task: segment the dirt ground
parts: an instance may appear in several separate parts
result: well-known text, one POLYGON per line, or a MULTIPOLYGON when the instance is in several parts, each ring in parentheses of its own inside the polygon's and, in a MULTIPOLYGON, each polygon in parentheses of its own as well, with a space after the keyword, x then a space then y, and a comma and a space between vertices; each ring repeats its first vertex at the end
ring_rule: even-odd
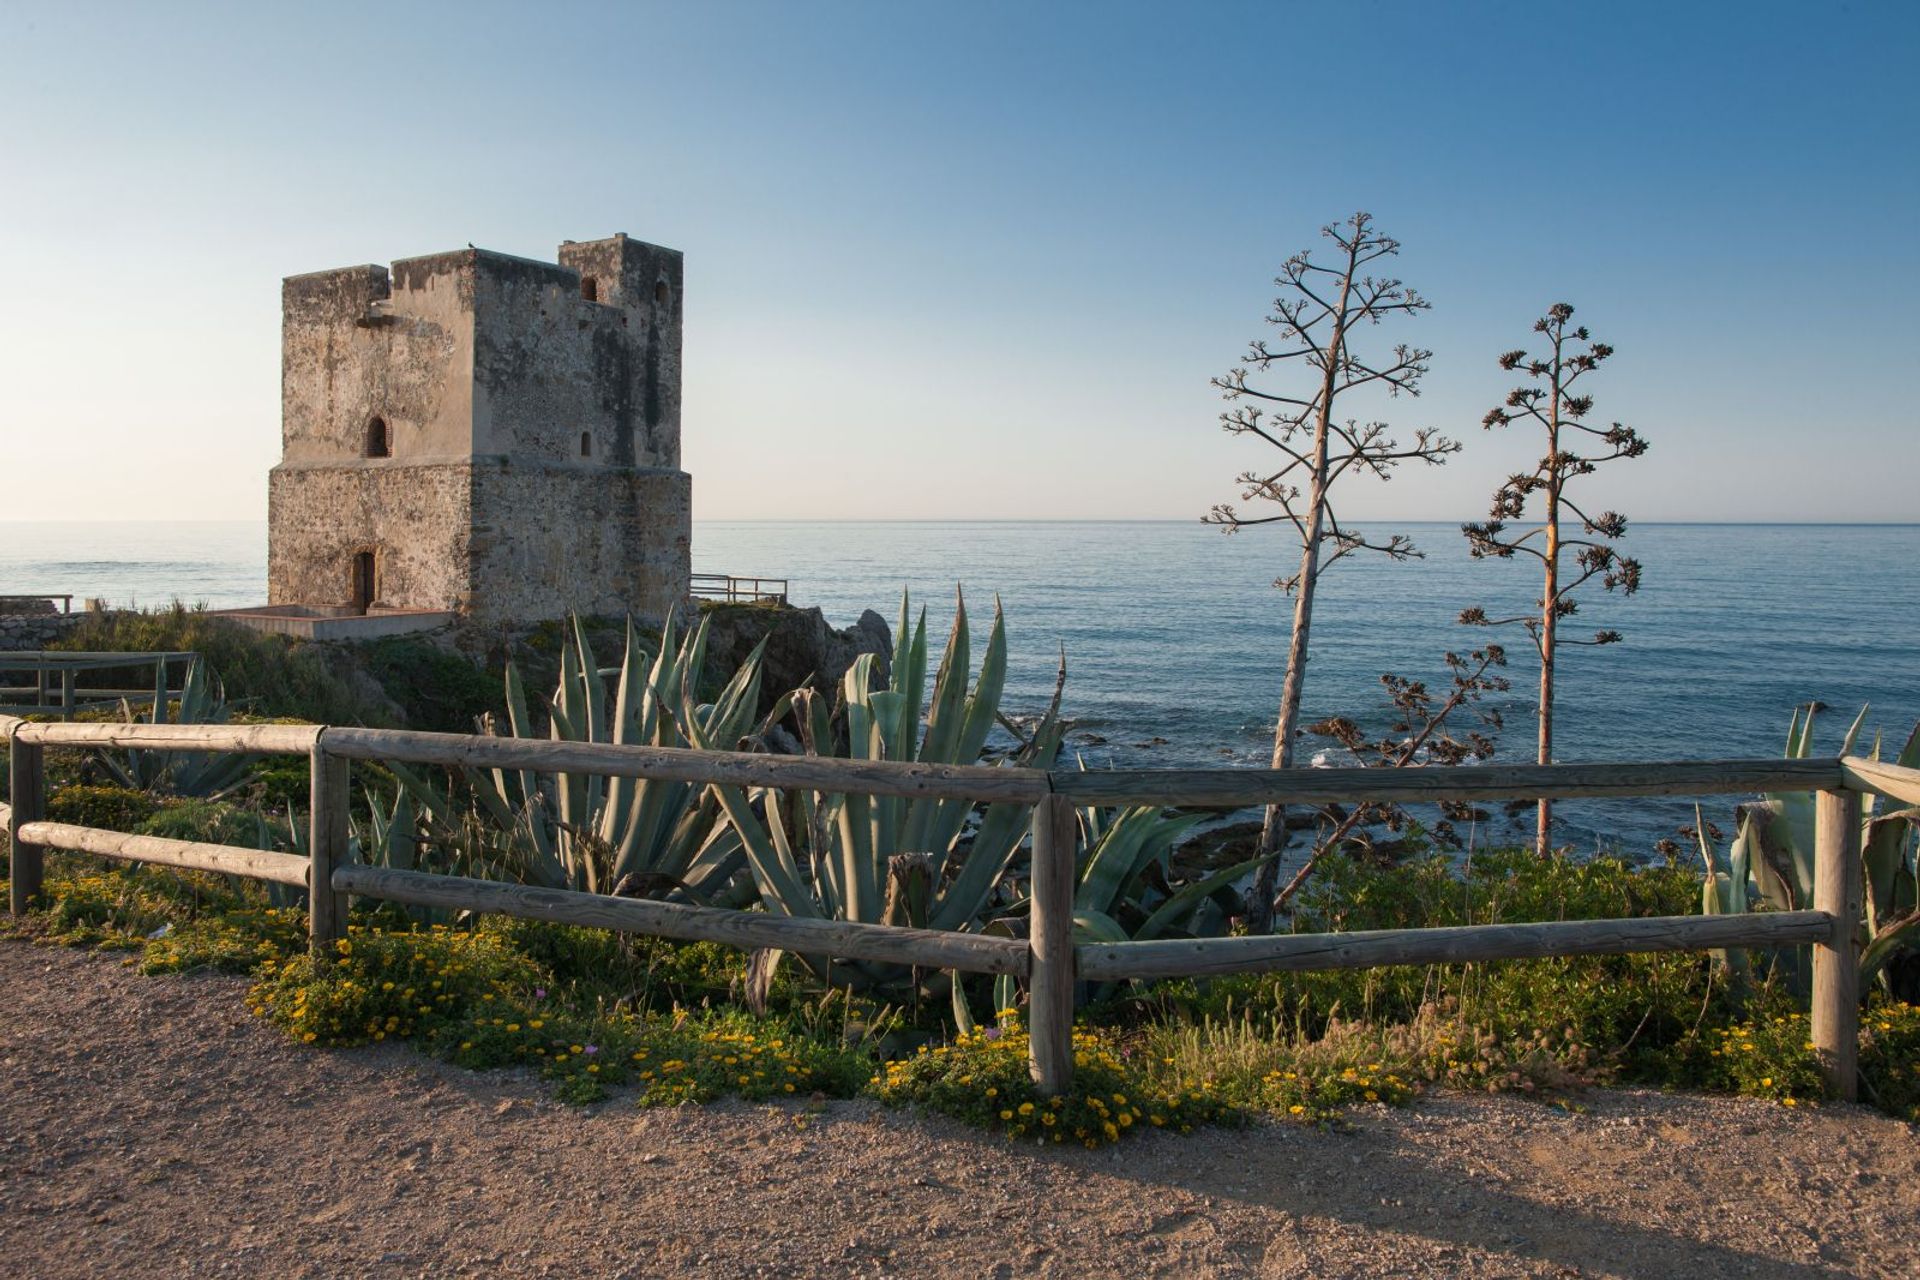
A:
POLYGON ((818 1111, 750 1104, 649 1113, 622 1099, 584 1110, 549 1102, 526 1074, 466 1074, 395 1047, 329 1053, 296 1047, 245 1013, 237 979, 141 977, 109 957, 0 941, 6 1012, 0 1038, 0 1274, 11 1276, 766 1276, 1913 1276, 1920 1205, 1920 1136, 1908 1126, 1854 1107, 1791 1111, 1760 1102, 1623 1092, 1590 1095, 1575 1115, 1516 1099, 1443 1097, 1404 1110, 1362 1109, 1348 1135, 1284 1126, 1182 1136, 1152 1132, 1102 1151, 1022 1148, 951 1123, 842 1102, 818 1111))

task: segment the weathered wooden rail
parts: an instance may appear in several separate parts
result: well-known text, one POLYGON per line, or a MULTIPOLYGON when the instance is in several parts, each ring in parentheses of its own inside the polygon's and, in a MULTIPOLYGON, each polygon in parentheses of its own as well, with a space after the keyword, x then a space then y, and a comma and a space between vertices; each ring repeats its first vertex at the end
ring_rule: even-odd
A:
POLYGON ((1366 770, 1051 772, 1011 767, 943 766, 312 726, 226 726, 41 723, 0 715, 0 735, 9 745, 10 804, 0 808, 11 843, 11 907, 18 915, 40 895, 47 848, 226 873, 309 888, 311 945, 322 958, 345 929, 348 895, 813 955, 1017 976, 1027 980, 1031 1071, 1044 1091, 1064 1090, 1073 1075, 1071 1032, 1076 982, 1219 974, 1812 944, 1814 963, 1812 1033, 1830 1093, 1851 1100, 1856 1087, 1862 885, 1859 832, 1863 792, 1920 804, 1920 771, 1853 758, 1366 770), (1816 887, 1812 910, 1731 916, 1691 916, 1075 945, 1073 923, 1078 805, 1153 804, 1218 807, 1287 803, 1514 799, 1744 793, 1806 789, 1817 793, 1816 887), (1032 805, 1032 912, 1027 939, 707 908, 348 864, 348 770, 353 759, 650 778, 704 784, 1032 805), (311 774, 309 857, 139 836, 45 821, 44 751, 50 747, 307 755, 311 774))
POLYGON ((69 721, 77 710, 100 706, 115 706, 122 702, 150 705, 159 697, 179 694, 182 686, 172 678, 174 663, 184 666, 198 655, 192 652, 131 652, 123 653, 29 650, 0 652, 0 710, 17 715, 57 715, 69 721), (152 675, 139 687, 81 687, 78 677, 84 672, 147 670, 152 675), (31 683, 13 684, 9 678, 30 677, 31 683))

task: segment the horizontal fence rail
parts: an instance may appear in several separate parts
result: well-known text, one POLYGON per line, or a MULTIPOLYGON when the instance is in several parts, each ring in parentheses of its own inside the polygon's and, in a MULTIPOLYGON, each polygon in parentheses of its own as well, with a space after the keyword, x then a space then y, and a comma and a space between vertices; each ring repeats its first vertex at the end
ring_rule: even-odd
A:
POLYGON ((230 874, 309 889, 313 950, 323 956, 344 930, 347 895, 824 957, 1003 975, 1027 979, 1031 1070, 1044 1091, 1059 1092, 1071 1081, 1074 984, 1168 977, 1438 964, 1580 955, 1813 945, 1814 1037, 1831 1093, 1852 1098, 1858 1028, 1859 818, 1865 791, 1920 805, 1920 771, 1860 758, 1366 769, 1112 771, 1097 773, 855 760, 302 725, 47 724, 0 713, 0 737, 9 747, 10 802, 0 804, 0 824, 11 838, 12 910, 21 914, 40 893, 45 849, 230 874), (1072 919, 1079 806, 1148 804, 1196 808, 1239 808, 1259 805, 1726 794, 1787 790, 1819 793, 1814 909, 1738 916, 1693 916, 1137 942, 1074 942, 1072 919), (711 908, 348 864, 347 767, 354 760, 643 778, 698 784, 1016 804, 1033 808, 1031 919, 1026 939, 711 908), (311 856, 128 834, 47 821, 43 753, 46 747, 308 755, 312 778, 311 856))
POLYGON ((1140 770, 1051 774, 1056 790, 1083 805, 1158 805, 1203 808, 1281 804, 1463 802, 1572 797, 1615 798, 1822 789, 1842 785, 1840 762, 1829 758, 1636 763, 1426 767, 1400 769, 1338 768, 1219 770, 1140 770))
POLYGON ((1818 910, 1737 916, 1683 916, 1425 928, 1420 929, 1094 944, 1080 947, 1079 973, 1083 979, 1103 981, 1270 971, 1314 971, 1404 965, 1457 964, 1500 960, 1749 947, 1771 947, 1832 941, 1835 930, 1834 918, 1818 910))
POLYGON ((334 890, 416 905, 461 909, 694 941, 712 941, 746 949, 775 948, 801 954, 1026 977, 1029 952, 1024 941, 948 931, 790 917, 754 912, 702 907, 367 866, 337 868, 332 877, 334 890))
POLYGON ((890 796, 1033 803, 1049 794, 1048 775, 1043 771, 1013 768, 851 760, 829 757, 716 751, 385 730, 331 728, 325 731, 325 750, 332 755, 356 759, 553 772, 577 772, 719 785, 771 787, 890 796))
POLYGON ((19 838, 33 845, 129 861, 148 862, 180 868, 232 874, 304 888, 308 887, 310 862, 307 857, 265 850, 120 833, 54 822, 38 821, 21 825, 19 838))

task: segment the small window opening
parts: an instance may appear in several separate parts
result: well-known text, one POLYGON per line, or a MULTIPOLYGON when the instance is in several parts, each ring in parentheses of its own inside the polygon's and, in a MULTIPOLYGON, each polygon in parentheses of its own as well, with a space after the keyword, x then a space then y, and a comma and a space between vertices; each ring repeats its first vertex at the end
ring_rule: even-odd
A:
POLYGON ((654 298, 657 305, 665 306, 671 301, 671 290, 669 284, 665 280, 661 280, 656 283, 654 298))
POLYGON ((592 450, 592 440, 590 432, 582 432, 580 439, 580 454, 583 458, 591 456, 592 450))
POLYGON ((368 423, 366 438, 365 457, 378 458, 390 457, 392 453, 392 441, 390 428, 383 418, 375 416, 368 423))
POLYGON ((581 297, 588 301, 598 301, 598 283, 596 278, 589 276, 583 276, 581 282, 581 297))

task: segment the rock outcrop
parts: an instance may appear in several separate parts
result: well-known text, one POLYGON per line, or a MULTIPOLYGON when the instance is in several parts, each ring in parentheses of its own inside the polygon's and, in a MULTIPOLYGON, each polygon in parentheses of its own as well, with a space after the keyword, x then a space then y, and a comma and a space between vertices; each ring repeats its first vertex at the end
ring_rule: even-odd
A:
POLYGON ((709 624, 708 670, 729 671, 737 668, 764 638, 767 642, 762 704, 767 707, 782 694, 805 685, 831 696, 854 661, 864 653, 876 656, 876 685, 888 678, 894 641, 887 620, 873 610, 865 610, 850 627, 832 628, 818 607, 726 604, 707 606, 702 611, 709 624))

